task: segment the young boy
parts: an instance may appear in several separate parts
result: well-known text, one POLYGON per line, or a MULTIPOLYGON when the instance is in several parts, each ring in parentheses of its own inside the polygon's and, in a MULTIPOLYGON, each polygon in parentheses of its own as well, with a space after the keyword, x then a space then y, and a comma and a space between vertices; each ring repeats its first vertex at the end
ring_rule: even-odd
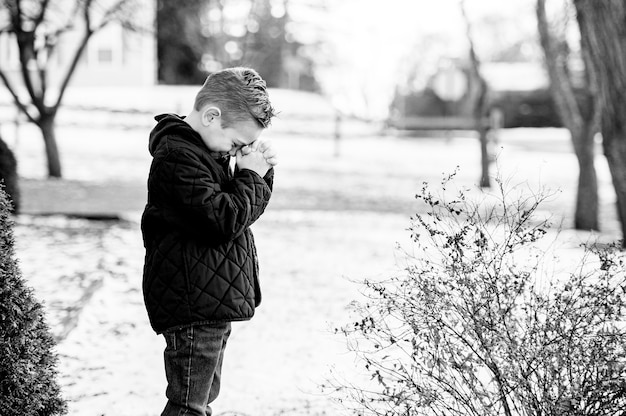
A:
POLYGON ((231 322, 250 319, 261 300, 257 258, 253 236, 249 228, 264 212, 271 195, 276 154, 269 143, 257 140, 275 114, 268 97, 265 82, 254 70, 247 68, 229 68, 210 75, 197 95, 193 109, 187 117, 168 114, 156 116, 157 124, 150 134, 149 150, 153 158, 148 179, 148 201, 143 214, 141 226, 146 251, 143 281, 144 299, 151 325, 156 332, 165 335, 166 345, 164 354, 168 401, 161 416, 187 415, 210 416, 212 412, 209 404, 218 396, 224 349, 231 330, 231 322), (230 163, 232 157, 235 161, 234 170, 230 163))

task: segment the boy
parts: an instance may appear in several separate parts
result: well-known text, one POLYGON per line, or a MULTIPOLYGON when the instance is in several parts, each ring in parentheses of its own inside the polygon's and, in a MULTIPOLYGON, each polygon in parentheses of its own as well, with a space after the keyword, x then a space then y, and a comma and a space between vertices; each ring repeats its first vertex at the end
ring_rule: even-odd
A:
POLYGON ((276 154, 269 142, 261 142, 257 139, 275 114, 268 97, 265 83, 255 70, 247 68, 229 68, 210 75, 196 96, 193 111, 186 117, 167 114, 156 116, 157 124, 150 134, 149 149, 153 158, 148 179, 148 201, 142 217, 141 227, 146 251, 143 281, 144 299, 151 325, 156 332, 165 336, 166 346, 164 354, 168 401, 161 416, 187 415, 210 416, 212 412, 209 404, 218 396, 224 349, 231 330, 231 321, 250 320, 261 300, 256 251, 250 225, 260 217, 267 205, 271 195, 276 154), (234 169, 229 165, 232 157, 236 163, 234 169))

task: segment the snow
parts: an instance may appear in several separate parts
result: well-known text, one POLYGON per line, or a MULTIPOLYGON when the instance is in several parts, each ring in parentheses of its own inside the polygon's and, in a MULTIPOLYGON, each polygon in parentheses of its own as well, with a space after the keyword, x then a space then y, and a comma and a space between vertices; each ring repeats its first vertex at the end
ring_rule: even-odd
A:
MULTIPOLYGON (((341 336, 333 334, 333 328, 349 323, 349 303, 359 298, 359 285, 353 281, 390 275, 400 266, 396 243, 409 247, 409 218, 416 208, 413 196, 425 180, 436 186, 442 176, 460 166, 457 183, 470 186, 479 178, 479 147, 474 137, 456 133, 448 137, 398 137, 382 134, 377 126, 359 123, 347 124, 340 142, 333 141, 334 111, 322 97, 276 90, 275 95, 284 111, 281 121, 263 135, 274 142, 280 155, 273 200, 262 218, 253 226, 260 258, 263 301, 252 321, 234 324, 225 359, 221 394, 213 406, 218 415, 339 415, 344 413, 320 388, 335 367, 340 374, 352 371, 352 356, 348 354, 341 336)), ((46 306, 53 333, 60 336, 64 322, 73 321, 73 329, 58 344, 60 380, 72 416, 129 416, 158 415, 165 403, 165 383, 162 358, 165 342, 149 328, 141 292, 143 250, 139 228, 139 211, 125 212, 126 222, 97 222, 61 217, 19 216, 16 221, 16 247, 23 275, 46 306), (85 295, 89 288, 96 288, 92 296, 85 295)), ((57 132, 67 179, 83 181, 88 184, 145 183, 149 161, 146 146, 152 112, 168 111, 193 96, 194 88, 144 90, 71 93, 67 102, 89 103, 89 97, 98 97, 98 105, 111 106, 122 101, 144 112, 133 115, 126 126, 111 125, 111 114, 102 113, 100 119, 78 112, 61 123, 57 132)), ((609 241, 620 236, 613 207, 615 199, 605 160, 599 156, 597 162, 602 202, 601 214, 603 233, 596 235, 568 230, 572 217, 577 168, 565 131, 558 129, 522 129, 503 132, 496 146, 501 175, 531 192, 543 186, 560 190, 543 210, 563 221, 562 246, 566 257, 578 254, 578 242, 597 237, 609 241)), ((41 143, 33 127, 21 125, 17 138, 11 126, 3 125, 1 133, 18 154, 21 177, 39 180, 44 177, 41 143)))

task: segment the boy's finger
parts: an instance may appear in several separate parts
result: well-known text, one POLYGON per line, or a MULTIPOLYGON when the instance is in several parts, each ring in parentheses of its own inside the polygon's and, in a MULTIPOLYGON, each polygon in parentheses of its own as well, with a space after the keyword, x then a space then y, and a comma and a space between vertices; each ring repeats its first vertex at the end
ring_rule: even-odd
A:
POLYGON ((265 152, 273 147, 270 141, 268 140, 262 140, 258 145, 258 150, 262 152, 265 152))
POLYGON ((276 157, 277 153, 276 152, 273 148, 270 148, 262 152, 264 156, 266 159, 269 158, 276 157))

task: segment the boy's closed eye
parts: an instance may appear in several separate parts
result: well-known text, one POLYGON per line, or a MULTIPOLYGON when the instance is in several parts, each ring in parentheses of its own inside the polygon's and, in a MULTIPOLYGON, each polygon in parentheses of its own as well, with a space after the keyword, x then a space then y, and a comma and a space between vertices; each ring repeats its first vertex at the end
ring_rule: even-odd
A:
POLYGON ((256 151, 259 150, 259 143, 261 143, 261 141, 260 140, 256 140, 250 144, 249 145, 252 151, 256 151))

